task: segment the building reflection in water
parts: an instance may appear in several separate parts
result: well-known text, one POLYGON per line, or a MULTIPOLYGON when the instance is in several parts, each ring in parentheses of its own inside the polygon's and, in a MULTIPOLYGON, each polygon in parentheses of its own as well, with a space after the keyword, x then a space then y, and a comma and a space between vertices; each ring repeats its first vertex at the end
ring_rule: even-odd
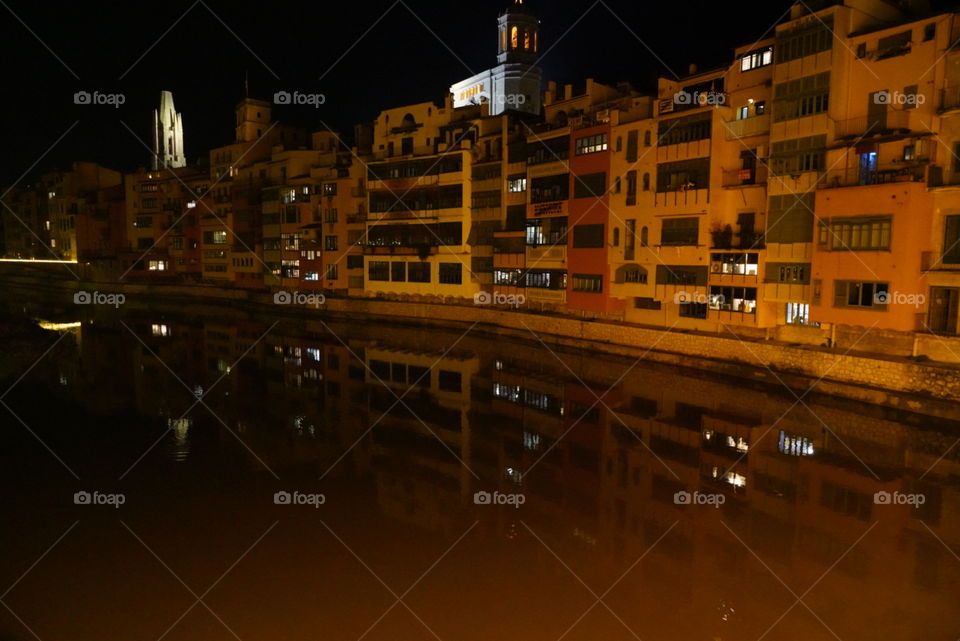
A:
MULTIPOLYGON (((310 476, 368 487, 379 512, 395 523, 456 538, 476 519, 505 544, 523 546, 526 571, 547 583, 571 569, 595 586, 618 582, 616 610, 654 639, 756 638, 809 587, 797 614, 809 607, 843 639, 953 639, 960 635, 960 562, 948 548, 960 551, 960 447, 948 451, 958 424, 819 396, 796 404, 794 396, 745 381, 610 357, 547 350, 541 345, 454 331, 343 323, 331 325, 333 335, 319 322, 299 321, 277 326, 247 318, 224 321, 126 318, 138 341, 118 322, 84 323, 78 331, 76 371, 66 372, 69 394, 94 411, 106 411, 126 397, 142 416, 168 426, 168 456, 181 462, 194 455, 196 433, 214 433, 216 443, 245 444, 251 468, 308 471, 310 476), (523 507, 474 505, 475 491, 525 494, 523 507), (924 495, 922 506, 877 504, 877 492, 924 495), (722 505, 677 504, 683 493, 722 496, 722 505)), ((766 638, 802 639, 832 636, 815 616, 790 616, 766 638)))

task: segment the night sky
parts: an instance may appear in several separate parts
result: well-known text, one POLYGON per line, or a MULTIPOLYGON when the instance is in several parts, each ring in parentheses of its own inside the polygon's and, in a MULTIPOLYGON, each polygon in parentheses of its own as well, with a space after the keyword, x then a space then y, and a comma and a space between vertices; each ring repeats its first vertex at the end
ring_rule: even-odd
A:
MULTIPOLYGON (((7 87, 2 124, 5 151, 0 169, 0 185, 15 181, 75 122, 80 121, 38 164, 24 182, 41 171, 69 166, 72 160, 93 160, 124 171, 146 164, 149 153, 124 126, 124 122, 149 144, 151 113, 162 89, 172 90, 184 120, 185 147, 191 163, 211 147, 233 141, 233 107, 244 94, 244 76, 248 74, 250 95, 270 100, 276 90, 323 93, 327 102, 319 108, 289 107, 275 111, 278 120, 321 130, 321 121, 350 136, 354 122, 372 119, 381 108, 443 98, 450 84, 496 64, 496 19, 509 0, 482 0, 475 2, 384 1, 243 3, 208 0, 140 3, 125 1, 52 3, 29 0, 5 0, 0 5, 0 58, 7 87), (77 90, 123 93, 126 102, 120 108, 73 104, 77 90)), ((769 31, 789 7, 789 0, 737 2, 737 18, 731 23, 733 4, 722 2, 641 2, 637 0, 540 0, 543 50, 552 47, 541 62, 545 78, 570 83, 589 76, 608 83, 627 79, 643 90, 653 90, 658 74, 685 74, 690 62, 704 69, 729 63, 734 46, 751 43, 769 31), (657 60, 640 39, 663 61, 657 60)))

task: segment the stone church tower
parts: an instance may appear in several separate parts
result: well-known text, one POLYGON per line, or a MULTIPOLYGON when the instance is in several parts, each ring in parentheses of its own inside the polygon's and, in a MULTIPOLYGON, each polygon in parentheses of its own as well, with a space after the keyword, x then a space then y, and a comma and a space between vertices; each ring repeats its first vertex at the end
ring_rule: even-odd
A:
POLYGON ((183 147, 183 139, 182 118, 180 113, 176 112, 171 91, 161 91, 159 110, 154 110, 153 117, 153 150, 152 165, 153 171, 168 167, 173 168, 185 167, 186 163, 183 147))

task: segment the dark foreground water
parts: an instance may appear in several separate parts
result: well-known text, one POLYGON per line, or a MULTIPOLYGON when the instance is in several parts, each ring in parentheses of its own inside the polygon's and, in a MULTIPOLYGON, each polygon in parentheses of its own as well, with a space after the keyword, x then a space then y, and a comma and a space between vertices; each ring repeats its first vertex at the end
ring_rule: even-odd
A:
POLYGON ((629 360, 561 351, 537 341, 509 341, 472 331, 258 318, 237 313, 208 318, 197 309, 56 310, 19 304, 0 323, 1 376, 0 437, 0 641, 320 640, 742 640, 948 640, 960 638, 960 453, 958 424, 810 395, 799 402, 788 390, 629 360), (30 318, 79 324, 44 332, 30 318))

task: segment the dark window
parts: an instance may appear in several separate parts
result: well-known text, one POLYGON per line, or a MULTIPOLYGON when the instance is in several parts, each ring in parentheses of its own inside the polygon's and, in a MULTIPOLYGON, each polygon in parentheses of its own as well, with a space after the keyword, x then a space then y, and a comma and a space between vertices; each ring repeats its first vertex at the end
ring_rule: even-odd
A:
POLYGON ((942 255, 942 262, 946 264, 960 264, 960 215, 946 216, 945 222, 944 241, 942 255))
POLYGON ((692 266, 656 265, 656 284, 661 285, 705 286, 707 282, 708 270, 707 266, 692 266))
POLYGON ((452 392, 460 392, 462 389, 462 378, 459 372, 443 370, 439 370, 438 375, 438 385, 440 390, 452 392))
POLYGON ((602 292, 602 275, 577 274, 572 275, 572 287, 574 292, 597 293, 602 292))
POLYGON ((637 172, 633 170, 628 171, 626 176, 627 182, 626 205, 631 206, 636 205, 637 185, 637 172))
POLYGON ((773 114, 774 120, 778 122, 826 112, 828 108, 828 99, 830 83, 830 72, 825 72, 777 84, 774 90, 774 109, 773 114))
POLYGON ((857 281, 834 280, 834 307, 849 308, 871 308, 885 311, 889 300, 889 288, 888 283, 857 281))
POLYGON ((350 269, 363 268, 364 261, 364 257, 361 255, 347 255, 347 268, 350 269))
POLYGON ((462 269, 463 265, 460 263, 439 263, 439 282, 443 284, 462 284, 462 269))
POLYGON ((385 261, 370 261, 368 264, 369 273, 367 278, 371 281, 389 281, 389 262, 385 261))
POLYGON ((627 162, 633 162, 637 161, 638 155, 638 131, 635 130, 628 132, 626 156, 627 162))
POLYGON ((661 310, 662 306, 661 301, 647 297, 634 297, 634 306, 636 309, 655 310, 661 310))
POLYGON ((782 244, 812 242, 813 238, 815 195, 807 193, 800 195, 790 194, 770 197, 768 212, 768 224, 766 232, 766 241, 770 243, 784 243, 782 244))
POLYGON ((573 248, 602 248, 604 245, 604 224, 591 224, 589 225, 578 225, 573 228, 573 248))
POLYGON ((569 155, 569 136, 562 136, 545 140, 536 139, 532 141, 528 142, 527 148, 528 164, 532 165, 550 162, 554 162, 567 159, 569 155))
POLYGON ((412 262, 408 264, 408 282, 427 283, 431 282, 430 277, 430 273, 431 271, 429 262, 412 262))
POLYGON ((930 23, 924 26, 924 36, 923 40, 926 41, 933 40, 935 36, 936 32, 936 23, 930 23))
POLYGON ((658 127, 658 146, 664 146, 709 139, 711 135, 712 115, 708 113, 661 121, 658 127))
POLYGON ((672 162, 659 164, 657 168, 657 192, 683 191, 691 189, 705 189, 709 187, 710 163, 709 157, 700 159, 672 162))
POLYGON ((374 377, 384 380, 389 379, 390 375, 390 363, 385 361, 371 359, 369 363, 369 369, 374 377))
POLYGON ((395 282, 406 282, 406 263, 401 261, 391 262, 391 280, 395 282))
POLYGON ((679 306, 679 310, 678 315, 681 317, 690 318, 705 319, 707 316, 707 303, 691 303, 681 303, 679 306))
POLYGON ((567 200, 569 193, 569 174, 555 175, 532 179, 530 183, 530 203, 538 203, 565 200, 567 200))
POLYGON ((832 46, 833 30, 833 19, 831 15, 822 20, 818 18, 816 22, 780 32, 776 35, 775 52, 776 63, 783 63, 817 53, 829 50, 832 46))
POLYGON ((664 219, 662 223, 661 245, 697 245, 699 237, 699 217, 685 217, 683 218, 664 219))
POLYGON ((606 190, 606 174, 603 172, 574 177, 574 198, 600 197, 603 196, 606 190))

